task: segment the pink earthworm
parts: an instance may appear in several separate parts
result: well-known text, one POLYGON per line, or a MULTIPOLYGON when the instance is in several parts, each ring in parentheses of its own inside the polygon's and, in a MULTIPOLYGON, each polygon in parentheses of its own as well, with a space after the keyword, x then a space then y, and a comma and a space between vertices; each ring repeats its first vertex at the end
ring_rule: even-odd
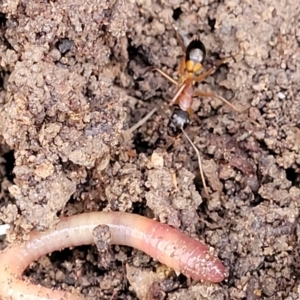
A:
POLYGON ((30 263, 51 252, 65 248, 94 243, 93 230, 98 225, 105 225, 109 227, 111 237, 110 244, 114 244, 130 246, 143 251, 158 261, 195 280, 203 280, 209 282, 220 282, 226 277, 226 270, 221 261, 210 252, 208 247, 202 243, 165 224, 134 214, 119 212, 91 212, 64 218, 51 229, 44 232, 31 232, 29 240, 21 244, 14 244, 5 249, 0 256, 0 300, 44 300, 48 299, 59 300, 74 300, 84 299, 82 295, 65 292, 31 284, 22 280, 22 274, 30 263))

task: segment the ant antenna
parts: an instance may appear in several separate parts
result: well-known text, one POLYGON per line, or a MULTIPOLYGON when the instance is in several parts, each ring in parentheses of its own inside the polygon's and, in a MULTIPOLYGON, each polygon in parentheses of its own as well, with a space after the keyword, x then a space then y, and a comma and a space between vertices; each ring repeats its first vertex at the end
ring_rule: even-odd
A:
POLYGON ((200 174, 202 182, 204 189, 205 192, 208 198, 209 198, 208 188, 207 187, 204 175, 202 166, 201 157, 199 151, 195 145, 191 140, 183 128, 181 128, 182 131, 185 136, 194 149, 197 155, 199 168, 200 172, 200 174))

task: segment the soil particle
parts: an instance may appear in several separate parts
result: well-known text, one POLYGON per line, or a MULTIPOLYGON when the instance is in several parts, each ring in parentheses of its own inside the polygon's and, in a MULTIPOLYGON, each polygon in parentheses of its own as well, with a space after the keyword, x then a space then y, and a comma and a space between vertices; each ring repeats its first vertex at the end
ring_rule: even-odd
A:
POLYGON ((165 294, 163 290, 160 286, 161 282, 166 279, 166 275, 161 272, 154 272, 150 270, 142 270, 139 268, 134 267, 127 264, 126 267, 127 279, 132 288, 140 300, 161 300, 165 299, 165 294))
MULTIPOLYGON (((141 184, 142 174, 140 170, 134 164, 126 163, 121 166, 118 162, 116 162, 113 169, 113 174, 114 178, 106 179, 109 181, 105 181, 106 177, 102 176, 101 181, 106 183, 104 189, 104 194, 103 199, 107 200, 109 204, 107 208, 111 207, 112 210, 116 210, 125 211, 132 207, 132 203, 141 201, 141 195, 142 191, 140 187, 141 184)), ((111 174, 108 175, 111 176, 111 174)))
POLYGON ((227 299, 228 295, 227 293, 221 290, 221 288, 216 288, 207 284, 197 284, 192 286, 187 290, 189 291, 180 291, 172 293, 171 293, 169 298, 167 298, 171 300, 190 299, 210 299, 223 300, 227 299))
POLYGON ((111 240, 111 236, 109 227, 106 225, 98 225, 93 229, 93 233, 95 244, 99 252, 103 252, 107 250, 111 240))
MULTIPOLYGON (((153 211, 154 215, 158 217, 161 222, 166 223, 175 227, 179 228, 182 222, 184 227, 186 226, 190 227, 196 224, 190 217, 195 216, 197 207, 202 203, 202 199, 198 192, 196 191, 193 183, 194 175, 185 169, 180 170, 176 176, 180 179, 175 186, 172 180, 172 173, 160 164, 158 164, 147 172, 147 180, 144 185, 151 190, 145 193, 145 197, 147 202, 147 206, 153 211)), ((147 166, 153 166, 153 161, 152 163, 147 166)))
POLYGON ((251 277, 248 282, 246 295, 247 299, 252 300, 256 300, 261 298, 262 291, 261 289, 261 285, 259 281, 256 277, 251 277))

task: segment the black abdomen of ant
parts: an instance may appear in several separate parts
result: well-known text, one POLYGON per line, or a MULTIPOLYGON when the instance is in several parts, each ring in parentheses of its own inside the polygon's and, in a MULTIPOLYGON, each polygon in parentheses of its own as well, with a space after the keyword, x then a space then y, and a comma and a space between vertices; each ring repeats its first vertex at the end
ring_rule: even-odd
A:
POLYGON ((174 108, 172 115, 169 121, 167 131, 170 136, 175 137, 181 134, 182 133, 182 129, 184 129, 188 126, 190 122, 189 115, 187 111, 183 111, 177 104, 174 108))

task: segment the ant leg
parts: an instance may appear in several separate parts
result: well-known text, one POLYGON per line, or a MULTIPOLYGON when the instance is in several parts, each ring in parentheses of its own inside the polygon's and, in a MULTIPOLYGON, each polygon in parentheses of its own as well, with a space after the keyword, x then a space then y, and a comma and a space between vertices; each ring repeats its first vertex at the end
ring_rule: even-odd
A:
POLYGON ((183 40, 179 34, 175 26, 172 22, 170 18, 169 21, 169 22, 173 29, 175 33, 177 41, 181 48, 184 54, 182 58, 181 59, 179 67, 179 74, 182 76, 184 74, 185 68, 185 60, 186 48, 184 44, 183 40))
POLYGON ((182 82, 182 78, 184 78, 185 68, 185 57, 184 55, 181 59, 179 67, 179 73, 180 77, 179 80, 175 93, 175 95, 171 101, 169 105, 171 106, 171 105, 175 104, 178 97, 183 90, 185 86, 186 85, 182 82), (182 85, 179 85, 180 84, 182 85))
POLYGON ((149 113, 134 125, 130 128, 124 131, 123 132, 123 139, 126 143, 127 142, 131 140, 131 136, 134 130, 135 131, 137 129, 150 119, 152 115, 156 112, 158 108, 156 107, 154 107, 149 113))
POLYGON ((232 104, 224 98, 216 94, 211 92, 209 93, 207 93, 199 91, 195 91, 194 94, 194 96, 207 97, 215 98, 220 100, 227 104, 229 106, 234 110, 238 112, 242 112, 244 110, 240 110, 238 109, 232 104))
POLYGON ((167 74, 163 71, 161 69, 154 67, 152 67, 148 69, 147 72, 151 71, 155 71, 154 70, 158 72, 165 78, 172 83, 176 85, 178 85, 178 82, 177 82, 167 74))
POLYGON ((179 67, 179 73, 181 77, 184 75, 186 66, 185 56, 184 55, 181 59, 179 67))
POLYGON ((191 108, 193 107, 189 107, 187 110, 187 112, 189 115, 190 119, 191 119, 194 113, 193 109, 191 108))
POLYGON ((197 76, 192 80, 195 82, 200 82, 204 80, 213 73, 214 73, 217 68, 225 62, 228 57, 221 59, 217 64, 209 69, 203 73, 197 76))
MULTIPOLYGON (((154 70, 158 71, 161 75, 174 84, 178 87, 179 83, 177 82, 173 79, 167 74, 163 71, 158 68, 154 67, 151 67, 148 71, 154 70)), ((177 102, 176 101, 178 97, 181 93, 184 88, 185 88, 185 84, 182 84, 177 90, 176 94, 175 95, 169 104, 170 107, 172 105, 177 102)))
POLYGON ((221 59, 218 61, 217 62, 215 66, 217 68, 223 64, 228 58, 233 58, 230 56, 226 57, 225 57, 221 59))
POLYGON ((171 101, 170 100, 169 106, 170 106, 176 103, 177 100, 180 95, 186 86, 186 84, 182 84, 177 90, 177 91, 175 95, 171 101))
POLYGON ((186 48, 182 39, 174 25, 170 22, 172 27, 173 27, 174 30, 176 35, 176 38, 180 46, 181 47, 184 54, 182 58, 181 59, 179 67, 179 73, 181 76, 184 75, 185 67, 185 60, 186 48))
POLYGON ((185 136, 191 145, 194 149, 197 155, 199 168, 201 178, 205 193, 208 199, 210 198, 210 196, 208 192, 208 187, 207 187, 204 175, 202 164, 200 153, 196 146, 189 137, 185 130, 182 127, 181 129, 182 131, 185 136))
POLYGON ((175 26, 171 23, 171 25, 173 28, 175 32, 176 36, 176 38, 178 42, 184 53, 186 53, 186 48, 184 44, 183 40, 179 34, 175 26))
POLYGON ((218 67, 213 67, 209 69, 203 73, 197 76, 192 80, 195 82, 200 82, 204 80, 208 77, 213 73, 214 73, 217 68, 218 67))

